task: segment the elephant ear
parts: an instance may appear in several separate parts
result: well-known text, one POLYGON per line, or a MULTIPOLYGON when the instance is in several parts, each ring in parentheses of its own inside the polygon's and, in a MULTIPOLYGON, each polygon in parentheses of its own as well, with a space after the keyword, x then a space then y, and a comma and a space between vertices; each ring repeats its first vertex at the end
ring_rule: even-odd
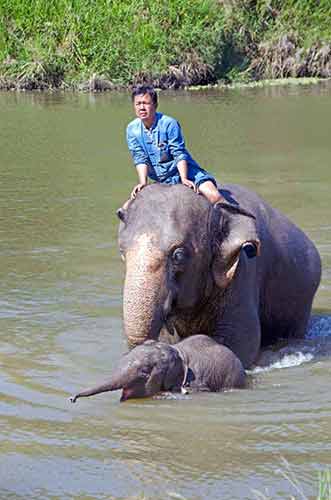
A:
POLYGON ((229 285, 233 278, 239 261, 240 253, 243 250, 248 258, 254 258, 260 254, 260 242, 257 233, 255 216, 241 207, 236 206, 225 203, 219 203, 214 206, 211 225, 211 229, 213 236, 213 256, 212 271, 215 282, 219 287, 224 289, 229 285))
POLYGON ((182 360, 175 348, 170 345, 158 342, 151 340, 153 341, 147 341, 142 345, 155 345, 152 351, 152 354, 150 358, 150 372, 146 382, 146 390, 147 394, 152 395, 160 391, 170 391, 180 387, 184 377, 184 369, 182 360))
POLYGON ((164 379, 163 384, 163 388, 165 391, 176 390, 180 390, 186 376, 185 364, 184 360, 180 355, 176 348, 172 346, 169 346, 170 348, 167 354, 167 368, 164 379))
POLYGON ((127 210, 122 207, 118 209, 117 208, 116 213, 117 217, 125 224, 126 223, 127 215, 127 210))

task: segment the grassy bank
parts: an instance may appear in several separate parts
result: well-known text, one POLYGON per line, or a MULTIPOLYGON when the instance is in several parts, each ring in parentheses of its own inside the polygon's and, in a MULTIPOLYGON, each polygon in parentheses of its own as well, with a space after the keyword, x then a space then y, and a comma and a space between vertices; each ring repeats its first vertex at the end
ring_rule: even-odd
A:
POLYGON ((77 88, 95 90, 104 90, 148 80, 162 88, 214 83, 220 80, 226 82, 304 76, 331 77, 331 2, 326 0, 167 0, 54 0, 0 0, 0 87, 5 88, 77 88))

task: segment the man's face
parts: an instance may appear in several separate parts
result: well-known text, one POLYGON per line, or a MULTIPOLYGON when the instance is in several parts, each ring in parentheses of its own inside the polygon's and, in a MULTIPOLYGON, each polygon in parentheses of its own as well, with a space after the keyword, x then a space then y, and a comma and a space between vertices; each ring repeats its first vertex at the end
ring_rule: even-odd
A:
POLYGON ((134 102, 133 102, 136 115, 139 118, 148 125, 152 125, 155 119, 156 107, 152 100, 151 96, 148 94, 141 94, 143 95, 138 95, 134 97, 134 102))

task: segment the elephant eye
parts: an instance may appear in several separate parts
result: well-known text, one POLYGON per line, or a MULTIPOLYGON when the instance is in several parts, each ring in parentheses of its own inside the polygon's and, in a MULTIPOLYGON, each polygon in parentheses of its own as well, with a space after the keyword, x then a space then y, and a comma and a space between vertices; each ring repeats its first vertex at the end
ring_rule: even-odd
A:
POLYGON ((185 249, 183 248, 177 248, 173 251, 172 255, 172 259, 175 264, 179 265, 184 263, 187 257, 187 253, 185 249))

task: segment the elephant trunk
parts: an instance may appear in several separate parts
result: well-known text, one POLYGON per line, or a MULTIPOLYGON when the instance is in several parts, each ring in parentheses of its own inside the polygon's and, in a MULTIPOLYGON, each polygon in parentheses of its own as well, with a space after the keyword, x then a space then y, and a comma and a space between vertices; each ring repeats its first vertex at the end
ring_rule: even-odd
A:
POLYGON ((118 390, 124 387, 128 383, 128 379, 125 373, 121 371, 115 371, 109 380, 99 385, 92 387, 80 392, 75 395, 70 397, 70 402, 75 403, 79 398, 92 396, 100 393, 118 390))
POLYGON ((164 307, 166 301, 167 295, 165 284, 165 271, 164 260, 160 251, 150 244, 150 240, 146 237, 144 241, 139 241, 137 249, 129 251, 126 257, 126 275, 124 289, 123 306, 124 330, 130 347, 143 343, 146 339, 156 339, 164 322, 165 316, 168 306, 164 307))

